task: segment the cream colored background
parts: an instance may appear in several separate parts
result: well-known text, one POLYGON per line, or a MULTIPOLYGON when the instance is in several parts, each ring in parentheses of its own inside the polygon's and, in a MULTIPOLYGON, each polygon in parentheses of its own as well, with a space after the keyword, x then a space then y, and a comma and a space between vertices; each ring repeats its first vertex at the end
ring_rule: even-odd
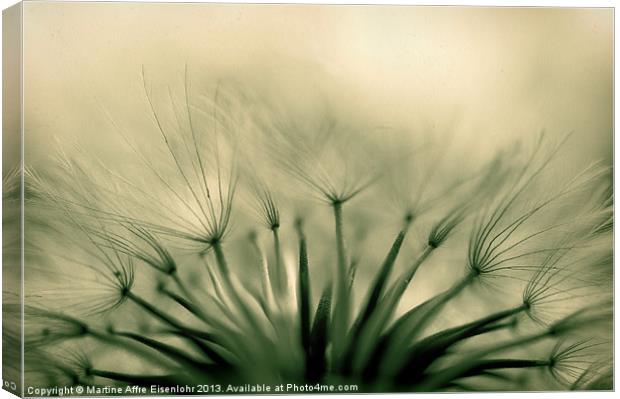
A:
POLYGON ((453 120, 462 138, 479 141, 481 151, 512 138, 531 135, 544 128, 550 133, 576 132, 570 146, 577 160, 603 156, 611 162, 612 114, 612 48, 613 10, 601 9, 362 6, 248 5, 64 3, 26 3, 24 16, 25 60, 26 151, 31 162, 48 152, 50 138, 82 137, 113 151, 114 145, 101 106, 129 127, 140 119, 139 111, 144 105, 140 79, 141 64, 156 83, 180 78, 186 61, 194 78, 232 76, 274 90, 288 101, 302 103, 308 99, 327 98, 338 104, 346 104, 361 115, 373 114, 383 123, 427 127, 453 120))

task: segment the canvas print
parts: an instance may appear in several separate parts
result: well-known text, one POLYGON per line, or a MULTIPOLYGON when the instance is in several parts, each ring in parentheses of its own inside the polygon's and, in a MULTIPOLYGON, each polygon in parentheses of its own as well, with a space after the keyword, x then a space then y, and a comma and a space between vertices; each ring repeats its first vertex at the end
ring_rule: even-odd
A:
POLYGON ((613 390, 613 10, 608 8, 446 7, 360 5, 73 2, 24 2, 4 11, 4 70, 3 151, 3 388, 21 396, 186 395, 613 390))

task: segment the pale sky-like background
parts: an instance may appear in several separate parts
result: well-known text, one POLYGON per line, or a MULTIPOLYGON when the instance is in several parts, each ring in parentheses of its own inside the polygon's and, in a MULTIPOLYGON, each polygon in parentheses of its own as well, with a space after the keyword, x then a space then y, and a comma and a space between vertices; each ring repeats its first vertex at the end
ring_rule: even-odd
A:
POLYGON ((145 109, 140 74, 142 64, 153 82, 181 81, 186 61, 194 79, 233 77, 278 94, 288 102, 302 104, 315 98, 329 98, 332 103, 344 104, 361 115, 373 115, 379 122, 403 126, 434 126, 453 120, 462 139, 479 141, 481 151, 520 137, 528 137, 544 129, 552 135, 575 131, 569 146, 576 159, 606 158, 610 163, 612 154, 613 10, 603 9, 364 6, 152 4, 68 3, 26 3, 24 13, 24 58, 27 153, 35 161, 49 151, 48 139, 78 137, 112 150, 113 145, 103 108, 130 127, 145 109))

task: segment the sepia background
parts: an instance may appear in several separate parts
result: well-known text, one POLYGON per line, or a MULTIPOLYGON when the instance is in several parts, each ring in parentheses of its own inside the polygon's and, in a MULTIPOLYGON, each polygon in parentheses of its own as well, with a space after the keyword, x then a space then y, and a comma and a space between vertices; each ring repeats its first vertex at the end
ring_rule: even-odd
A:
POLYGON ((42 157, 52 137, 87 136, 99 145, 113 147, 109 136, 100 132, 106 121, 96 110, 98 101, 124 121, 137 118, 133 111, 136 104, 143 106, 140 70, 143 64, 155 81, 181 74, 186 62, 193 76, 232 76, 273 91, 292 103, 315 102, 326 98, 337 104, 345 104, 359 115, 373 114, 395 125, 432 125, 448 120, 457 122, 459 134, 478 136, 479 146, 491 146, 518 136, 530 136, 544 129, 551 134, 576 133, 571 145, 576 157, 588 153, 611 160, 612 100, 612 51, 613 11, 601 9, 287 5, 111 4, 27 3, 24 10, 24 60, 27 149, 31 157, 42 157))

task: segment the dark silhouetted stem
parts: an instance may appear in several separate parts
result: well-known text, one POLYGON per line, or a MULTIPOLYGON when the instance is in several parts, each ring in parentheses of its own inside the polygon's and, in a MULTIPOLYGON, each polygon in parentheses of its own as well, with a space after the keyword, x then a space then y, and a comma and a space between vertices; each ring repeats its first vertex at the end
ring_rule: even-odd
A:
POLYGON ((336 294, 336 301, 334 307, 334 315, 333 319, 334 329, 332 332, 332 341, 333 345, 332 350, 332 360, 334 367, 338 370, 341 359, 341 355, 344 349, 349 321, 350 301, 347 279, 347 265, 344 235, 342 202, 334 202, 332 206, 334 214, 337 255, 336 294))

